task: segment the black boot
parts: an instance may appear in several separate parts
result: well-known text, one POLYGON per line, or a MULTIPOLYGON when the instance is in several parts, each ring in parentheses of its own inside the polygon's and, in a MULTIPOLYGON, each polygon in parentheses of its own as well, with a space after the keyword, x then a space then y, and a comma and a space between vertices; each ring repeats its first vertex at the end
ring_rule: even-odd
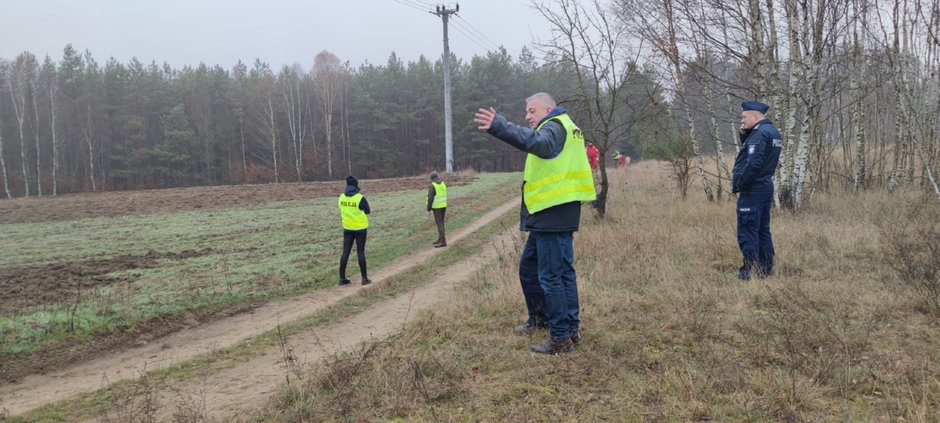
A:
POLYGON ((530 335, 536 331, 540 329, 545 329, 547 326, 539 324, 528 321, 513 328, 513 333, 520 335, 530 335))
POLYGON ((570 337, 571 341, 574 346, 578 346, 581 343, 582 339, 580 333, 580 331, 572 331, 570 337))
POLYGON ((556 354, 569 352, 573 350, 574 346, 570 337, 561 339, 555 339, 550 337, 540 344, 531 345, 531 351, 542 354, 556 354))
POLYGON ((350 280, 345 278, 341 278, 339 281, 338 285, 347 285, 351 283, 351 281, 350 280))

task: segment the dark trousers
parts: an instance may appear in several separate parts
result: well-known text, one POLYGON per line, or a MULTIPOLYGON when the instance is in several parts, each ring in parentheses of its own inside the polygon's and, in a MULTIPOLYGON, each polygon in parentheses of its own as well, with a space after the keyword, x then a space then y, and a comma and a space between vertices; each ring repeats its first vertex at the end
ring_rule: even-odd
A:
POLYGON ((366 262, 365 247, 367 236, 367 230, 361 230, 357 231, 344 231, 343 238, 343 248, 340 260, 340 266, 339 271, 341 280, 346 279, 346 269, 353 242, 355 242, 359 268, 363 280, 367 280, 367 269, 366 262))
POLYGON ((545 313, 545 295, 538 278, 538 259, 535 238, 530 231, 522 253, 519 264, 519 277, 528 313, 528 323, 540 327, 548 325, 548 318, 545 313))
POLYGON ((439 235, 437 242, 446 243, 445 230, 444 220, 445 220, 446 207, 442 208, 432 209, 435 221, 439 235))
POLYGON ((762 276, 771 274, 775 254, 770 229, 771 205, 773 191, 756 193, 741 193, 737 202, 737 231, 739 247, 743 257, 743 263, 738 276, 742 279, 748 279, 752 276, 762 276))
POLYGON ((575 270, 573 266, 573 232, 530 232, 530 237, 535 238, 536 254, 538 258, 538 279, 545 296, 545 314, 548 319, 549 333, 553 339, 563 339, 580 330, 579 309, 579 300, 575 270))

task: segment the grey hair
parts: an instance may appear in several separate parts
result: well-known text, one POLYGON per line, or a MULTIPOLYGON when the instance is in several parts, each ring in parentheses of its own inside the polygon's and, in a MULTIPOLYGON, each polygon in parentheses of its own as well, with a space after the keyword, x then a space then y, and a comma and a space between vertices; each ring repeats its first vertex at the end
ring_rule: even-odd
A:
POLYGON ((526 103, 527 103, 533 100, 539 100, 543 104, 548 107, 555 108, 557 104, 550 94, 544 92, 540 92, 530 96, 526 99, 526 103))

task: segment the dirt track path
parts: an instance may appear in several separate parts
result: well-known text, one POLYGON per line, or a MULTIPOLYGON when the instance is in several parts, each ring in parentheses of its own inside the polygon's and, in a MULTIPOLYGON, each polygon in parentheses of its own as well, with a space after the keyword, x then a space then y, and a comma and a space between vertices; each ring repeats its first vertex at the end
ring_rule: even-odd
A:
MULTIPOLYGON (((231 345, 284 324, 315 313, 352 295, 359 289, 370 289, 355 284, 343 287, 335 286, 279 302, 269 303, 249 313, 230 317, 207 325, 185 330, 136 348, 45 375, 31 375, 17 383, 0 386, 0 408, 15 416, 45 404, 103 388, 110 382, 136 377, 143 371, 170 367, 181 361, 231 345)), ((442 271, 433 283, 418 290, 383 301, 365 311, 325 326, 290 336, 288 343, 302 362, 311 362, 358 344, 371 338, 383 338, 402 326, 410 315, 445 297, 448 291, 496 254, 498 242, 486 244, 484 252, 466 259, 442 271)), ((216 417, 238 415, 238 410, 260 405, 286 376, 282 353, 276 348, 256 358, 210 375, 203 380, 187 382, 174 388, 175 393, 158 393, 162 412, 172 412, 179 398, 204 398, 210 415, 216 417)), ((371 275, 375 285, 393 275, 402 272, 431 257, 437 250, 429 246, 393 261, 371 275)), ((453 244, 519 205, 517 198, 501 205, 448 235, 449 243, 453 244)), ((161 421, 168 419, 170 415, 161 415, 161 421)))

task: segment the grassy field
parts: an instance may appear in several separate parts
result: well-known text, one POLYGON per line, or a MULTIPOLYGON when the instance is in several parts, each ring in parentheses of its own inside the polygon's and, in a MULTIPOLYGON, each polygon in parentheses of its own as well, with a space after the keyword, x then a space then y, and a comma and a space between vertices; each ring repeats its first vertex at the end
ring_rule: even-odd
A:
POLYGON ((538 421, 579 422, 608 421, 855 421, 940 422, 940 311, 936 305, 940 273, 940 209, 935 198, 914 192, 817 193, 808 209, 798 213, 775 210, 772 225, 777 252, 775 276, 745 283, 734 278, 740 258, 735 235, 734 205, 709 203, 693 192, 685 202, 674 192, 661 165, 640 162, 614 174, 607 219, 597 220, 585 214, 575 240, 584 342, 574 352, 554 357, 529 353, 528 345, 541 341, 545 331, 531 337, 514 336, 510 329, 525 319, 517 272, 518 249, 481 270, 451 303, 424 315, 398 335, 308 368, 303 383, 286 386, 253 421, 402 421, 415 422, 538 421))
MULTIPOLYGON (((0 227, 0 269, 27 269, 67 262, 90 267, 95 262, 129 261, 134 264, 100 276, 103 283, 90 288, 80 286, 54 302, 40 302, 24 299, 23 305, 6 307, 0 314, 0 373, 7 377, 34 366, 45 359, 48 368, 78 356, 106 340, 118 343, 149 339, 195 321, 246 310, 253 303, 282 298, 336 283, 341 235, 335 196, 304 201, 275 202, 249 207, 26 224, 5 224, 0 227)), ((368 245, 369 267, 374 269, 435 239, 437 233, 423 209, 424 191, 404 191, 372 196, 365 190, 372 209, 368 245)), ((451 187, 448 226, 455 229, 517 193, 518 174, 484 174, 471 184, 451 187)), ((349 267, 349 275, 359 274, 354 256, 349 267)))

